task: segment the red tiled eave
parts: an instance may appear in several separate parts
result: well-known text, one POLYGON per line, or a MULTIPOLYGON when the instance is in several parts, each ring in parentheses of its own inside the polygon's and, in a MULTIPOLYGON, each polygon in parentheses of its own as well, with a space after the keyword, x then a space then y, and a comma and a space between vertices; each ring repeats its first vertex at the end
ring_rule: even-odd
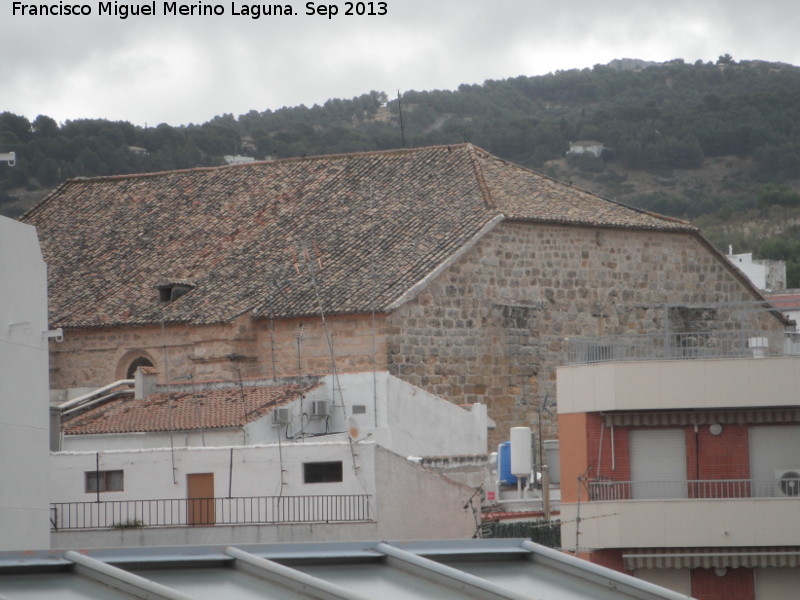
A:
POLYGON ((112 434, 151 432, 188 431, 239 428, 245 424, 259 419, 277 407, 288 403, 311 391, 320 384, 287 384, 285 385, 220 389, 191 392, 157 393, 138 400, 129 397, 112 400, 66 421, 62 424, 62 431, 67 435, 112 434))

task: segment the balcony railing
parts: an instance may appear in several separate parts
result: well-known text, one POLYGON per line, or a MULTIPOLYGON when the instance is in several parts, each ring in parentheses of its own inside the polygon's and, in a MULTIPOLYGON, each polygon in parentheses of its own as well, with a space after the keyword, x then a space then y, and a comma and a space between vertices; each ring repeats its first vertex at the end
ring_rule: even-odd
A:
POLYGON ((781 478, 783 479, 763 480, 742 479, 728 480, 653 481, 592 481, 588 483, 589 499, 593 501, 612 501, 650 499, 721 499, 750 498, 800 498, 800 478, 781 478))
POLYGON ((51 503, 51 530, 61 530, 191 526, 352 522, 363 522, 374 521, 370 495, 316 495, 312 496, 288 496, 136 500, 51 503))
POLYGON ((736 331, 698 331, 679 333, 667 333, 661 332, 648 334, 570 338, 567 342, 567 364, 581 364, 618 361, 673 360, 700 358, 737 358, 771 356, 800 356, 800 334, 794 333, 734 330, 736 331))

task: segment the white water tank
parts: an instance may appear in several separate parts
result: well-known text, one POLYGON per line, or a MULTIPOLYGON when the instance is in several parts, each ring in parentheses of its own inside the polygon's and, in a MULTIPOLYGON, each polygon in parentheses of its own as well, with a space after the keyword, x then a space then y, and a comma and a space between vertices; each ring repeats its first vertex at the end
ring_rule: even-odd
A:
POLYGON ((511 453, 510 465, 512 474, 517 477, 529 477, 532 470, 532 435, 530 427, 513 427, 510 431, 511 453))

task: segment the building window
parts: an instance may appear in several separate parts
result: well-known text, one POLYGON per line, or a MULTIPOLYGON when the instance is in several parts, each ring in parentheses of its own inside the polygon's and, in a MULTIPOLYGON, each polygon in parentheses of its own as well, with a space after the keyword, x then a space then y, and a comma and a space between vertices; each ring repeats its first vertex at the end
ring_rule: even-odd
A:
POLYGON ((320 483, 343 482, 343 476, 342 461, 336 461, 334 462, 324 462, 304 463, 303 467, 304 473, 304 483, 320 483))
POLYGON ((175 300, 192 290, 196 286, 192 283, 183 281, 184 282, 163 282, 158 285, 159 295, 159 301, 162 303, 167 303, 175 300))
POLYGON ((106 492, 117 491, 123 491, 124 485, 123 470, 111 470, 107 471, 95 471, 85 472, 85 489, 86 493, 106 492))

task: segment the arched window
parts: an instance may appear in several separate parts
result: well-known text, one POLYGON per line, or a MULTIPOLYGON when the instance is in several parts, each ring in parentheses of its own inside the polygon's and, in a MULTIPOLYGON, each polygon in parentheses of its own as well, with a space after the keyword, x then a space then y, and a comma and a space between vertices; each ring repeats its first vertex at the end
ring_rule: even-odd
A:
POLYGON ((153 363, 148 359, 144 357, 137 357, 129 366, 126 375, 126 379, 133 379, 136 371, 140 367, 154 367, 153 363))

